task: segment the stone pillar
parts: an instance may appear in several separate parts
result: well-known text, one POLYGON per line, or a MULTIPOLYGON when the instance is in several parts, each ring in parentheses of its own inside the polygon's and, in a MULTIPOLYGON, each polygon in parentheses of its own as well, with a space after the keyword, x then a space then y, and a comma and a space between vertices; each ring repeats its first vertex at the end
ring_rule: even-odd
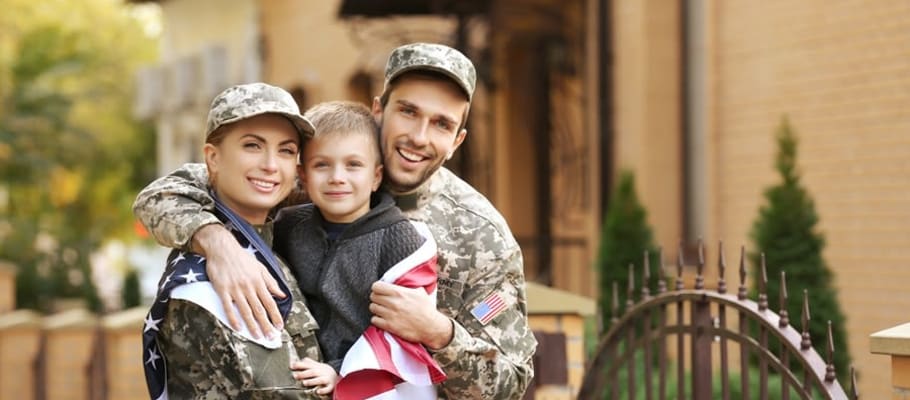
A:
POLYGON ((148 399, 148 395, 143 368, 142 341, 142 332, 144 318, 149 308, 145 306, 140 306, 112 314, 103 318, 102 323, 104 335, 107 381, 107 399, 140 400, 148 399))
POLYGON ((528 281, 527 287, 528 305, 528 324, 538 340, 538 347, 535 356, 535 376, 524 399, 549 400, 576 399, 584 377, 585 359, 585 320, 594 316, 596 309, 595 302, 588 298, 528 281))
POLYGON ((0 261, 0 314, 9 312, 15 309, 16 301, 15 278, 16 274, 16 267, 11 263, 0 261))
POLYGON ((42 320, 40 315, 29 310, 21 310, 0 315, 0 399, 16 399, 31 400, 36 398, 36 373, 35 366, 39 351, 42 332, 42 320))
POLYGON ((875 354, 891 355, 891 380, 892 394, 891 399, 896 400, 910 400, 910 322, 902 325, 897 326, 874 333, 870 337, 870 352, 875 354))
POLYGON ((95 345, 98 326, 97 317, 85 309, 73 309, 46 317, 44 323, 44 327, 46 340, 45 345, 44 362, 46 367, 43 372, 47 399, 64 400, 88 400, 91 384, 89 372, 95 345))

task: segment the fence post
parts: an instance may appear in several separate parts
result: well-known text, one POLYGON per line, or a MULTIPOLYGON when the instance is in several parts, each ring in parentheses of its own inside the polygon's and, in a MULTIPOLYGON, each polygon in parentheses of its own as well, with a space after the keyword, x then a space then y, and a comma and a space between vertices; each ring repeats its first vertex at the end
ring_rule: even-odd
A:
POLYGON ((16 301, 15 278, 17 269, 14 264, 0 260, 0 314, 10 312, 15 309, 16 301))
POLYGON ((106 315, 102 321, 105 349, 107 381, 107 398, 120 400, 147 399, 148 395, 143 369, 142 338, 143 321, 148 309, 146 305, 106 315))
POLYGON ((691 340, 692 380, 692 392, 694 400, 710 400, 712 395, 712 345, 713 335, 712 331, 713 325, 710 303, 703 298, 692 302, 692 318, 694 333, 691 340))
POLYGON ((29 310, 20 310, 0 315, 0 399, 17 399, 32 400, 36 399, 37 393, 35 393, 37 378, 32 367, 37 358, 42 334, 41 327, 41 315, 29 310))
POLYGON ((44 354, 45 360, 44 378, 47 399, 62 400, 88 400, 91 389, 91 383, 88 371, 94 351, 93 347, 97 337, 97 316, 84 309, 73 309, 46 317, 44 323, 46 341, 44 354))
POLYGON ((873 333, 870 337, 870 352, 874 354, 891 355, 891 375, 892 399, 910 399, 910 322, 873 333))

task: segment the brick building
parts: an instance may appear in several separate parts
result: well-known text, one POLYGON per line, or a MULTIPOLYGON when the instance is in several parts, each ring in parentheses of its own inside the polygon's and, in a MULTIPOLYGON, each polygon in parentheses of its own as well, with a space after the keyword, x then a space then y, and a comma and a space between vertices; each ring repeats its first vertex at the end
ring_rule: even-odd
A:
POLYGON ((613 166, 632 166, 638 175, 639 190, 663 246, 673 248, 676 237, 723 239, 729 245, 748 244, 748 232, 762 202, 762 190, 778 180, 773 168, 775 145, 773 133, 783 115, 788 115, 800 141, 798 162, 803 181, 814 198, 827 244, 824 256, 835 276, 840 301, 847 318, 851 356, 859 373, 860 392, 864 398, 890 398, 888 358, 869 354, 869 334, 905 322, 910 299, 900 284, 910 279, 910 255, 905 250, 910 244, 910 74, 910 3, 903 1, 861 2, 718 1, 698 0, 682 2, 644 1, 612 1, 612 10, 614 136, 613 166))

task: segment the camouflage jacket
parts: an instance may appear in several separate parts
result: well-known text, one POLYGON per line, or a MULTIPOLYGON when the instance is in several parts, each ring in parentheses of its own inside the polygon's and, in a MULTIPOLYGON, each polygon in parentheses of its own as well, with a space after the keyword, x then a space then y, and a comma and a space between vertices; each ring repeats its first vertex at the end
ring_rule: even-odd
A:
MULTIPOLYGON (((293 300, 287 319, 285 329, 281 331, 282 346, 276 349, 269 349, 249 340, 225 325, 204 308, 190 301, 175 299, 169 301, 167 315, 161 323, 157 341, 166 360, 168 378, 167 389, 170 399, 321 399, 327 398, 316 394, 314 388, 307 388, 297 383, 291 374, 290 362, 305 357, 321 360, 319 348, 315 334, 317 324, 304 303, 296 282, 285 264, 281 262, 293 300)), ((259 230, 266 242, 270 243, 270 228, 259 230)))
MULTIPOLYGON (((397 198, 398 205, 409 218, 425 222, 433 233, 439 248, 439 280, 437 305, 440 311, 452 318, 455 332, 449 345, 432 353, 449 377, 440 387, 440 397, 450 399, 521 399, 533 375, 532 359, 537 343, 528 325, 522 253, 504 219, 488 200, 468 184, 443 167, 415 193, 397 198), (506 308, 488 313, 492 298, 503 302, 506 308)), ((205 165, 189 164, 169 175, 154 181, 139 194, 133 206, 134 213, 162 245, 173 247, 187 246, 194 233, 205 224, 220 223, 214 215, 200 211, 213 209, 212 201, 203 188, 207 179, 205 165)))

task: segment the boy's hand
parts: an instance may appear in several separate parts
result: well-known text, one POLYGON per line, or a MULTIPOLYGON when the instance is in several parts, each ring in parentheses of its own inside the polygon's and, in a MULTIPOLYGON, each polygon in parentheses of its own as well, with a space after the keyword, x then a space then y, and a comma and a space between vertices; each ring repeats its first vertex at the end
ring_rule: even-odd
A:
POLYGON ((291 368, 293 377, 307 387, 318 386, 316 393, 320 395, 328 395, 332 393, 339 379, 336 371, 330 365, 318 362, 309 358, 305 358, 291 364, 291 368))
POLYGON ((281 298, 285 296, 276 282, 261 263, 252 255, 242 248, 230 232, 221 225, 211 224, 200 228, 193 237, 193 250, 207 257, 207 272, 209 279, 222 302, 230 324, 235 330, 241 328, 231 303, 235 304, 251 334, 258 339, 263 333, 270 337, 283 327, 283 321, 272 294, 281 298))

